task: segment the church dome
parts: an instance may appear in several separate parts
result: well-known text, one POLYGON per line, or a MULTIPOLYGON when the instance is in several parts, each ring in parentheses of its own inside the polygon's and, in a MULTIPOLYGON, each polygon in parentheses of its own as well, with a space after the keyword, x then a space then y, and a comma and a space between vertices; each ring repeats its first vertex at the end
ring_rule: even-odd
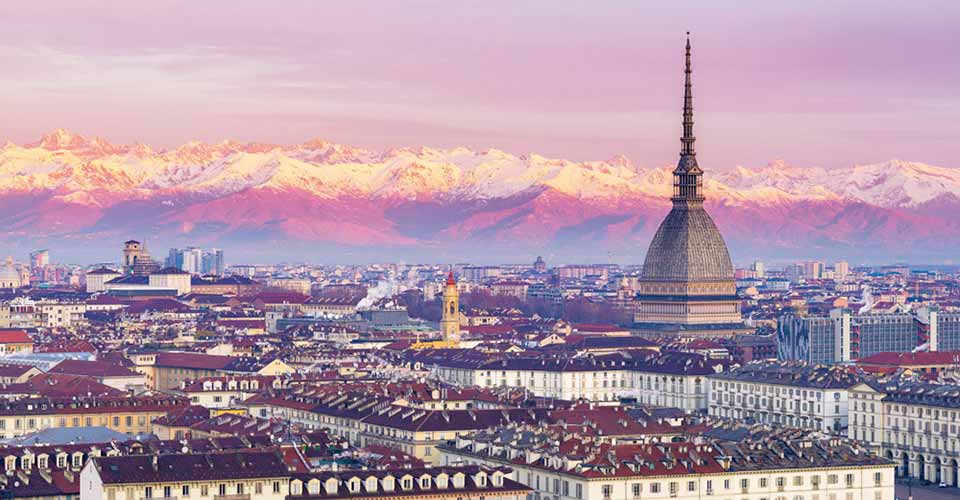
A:
POLYGON ((14 266, 13 263, 12 258, 8 257, 0 268, 0 288, 18 288, 22 286, 21 278, 20 274, 14 266))
POLYGON ((734 270, 730 256, 722 236, 712 219, 702 205, 675 205, 659 227, 648 249, 641 276, 644 281, 683 282, 712 281, 729 281, 734 279, 734 270))

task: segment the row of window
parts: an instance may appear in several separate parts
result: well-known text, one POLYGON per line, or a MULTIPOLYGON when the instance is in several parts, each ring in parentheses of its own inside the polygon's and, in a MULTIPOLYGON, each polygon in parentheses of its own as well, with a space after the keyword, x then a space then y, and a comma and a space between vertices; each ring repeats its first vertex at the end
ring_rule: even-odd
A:
MULTIPOLYGON (((233 488, 229 488, 226 483, 220 483, 217 487, 217 495, 224 496, 230 491, 237 495, 242 495, 250 493, 247 489, 245 483, 236 483, 233 488)), ((146 486, 143 491, 144 493, 143 498, 155 498, 155 493, 162 493, 162 498, 173 498, 175 490, 173 486, 163 486, 159 492, 155 492, 154 486, 146 486)), ((189 497, 191 494, 191 486, 184 484, 179 489, 180 497, 189 497)), ((259 495, 263 494, 264 484, 261 482, 254 483, 253 494, 259 495)), ((204 484, 199 487, 200 496, 203 497, 209 496, 209 485, 204 484)), ((281 483, 275 480, 272 484, 272 492, 278 495, 281 491, 281 483)), ((111 488, 107 491, 108 500, 116 500, 116 490, 111 488)), ((134 490, 131 488, 127 490, 127 499, 134 498, 134 490)))
MULTIPOLYGON (((631 488, 632 498, 640 498, 643 491, 643 483, 632 483, 631 488)), ((669 482, 666 487, 670 496, 676 496, 680 486, 680 482, 669 482)), ((786 488, 787 478, 783 476, 775 477, 775 487, 781 491, 786 488)), ((601 487, 604 499, 612 498, 613 485, 605 484, 601 487)), ((662 492, 660 481, 649 484, 649 493, 658 494, 662 492)), ((805 475, 792 476, 792 486, 803 486, 805 482, 805 475)), ((744 491, 749 490, 751 483, 750 478, 740 478, 739 483, 740 489, 744 491)), ((854 474, 845 474, 844 483, 846 487, 853 487, 855 480, 854 474)), ((818 489, 821 482, 821 476, 814 475, 810 478, 812 489, 818 489)), ((827 478, 827 485, 837 485, 840 477, 836 474, 829 474, 827 478)), ((714 490, 714 480, 705 480, 706 494, 711 495, 714 490)), ((697 481, 686 481, 686 491, 693 492, 697 490, 697 481)), ((762 477, 757 480, 758 488, 768 488, 768 478, 762 477)), ((874 486, 882 486, 882 473, 876 472, 874 476, 874 486)), ((723 490, 731 490, 731 480, 726 478, 723 482, 723 490)))

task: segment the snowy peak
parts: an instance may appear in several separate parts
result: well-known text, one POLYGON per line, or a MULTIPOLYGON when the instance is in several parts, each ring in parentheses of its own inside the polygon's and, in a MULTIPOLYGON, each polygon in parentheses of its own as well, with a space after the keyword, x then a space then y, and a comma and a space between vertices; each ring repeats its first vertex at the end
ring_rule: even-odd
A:
POLYGON ((854 165, 843 183, 843 192, 848 196, 882 206, 891 207, 912 207, 932 201, 945 195, 960 195, 960 170, 932 166, 921 163, 893 159, 883 163, 868 165, 854 165))
POLYGON ((77 133, 61 128, 53 131, 42 136, 39 142, 35 143, 35 147, 39 147, 48 151, 69 151, 86 156, 98 156, 119 153, 119 149, 112 144, 102 138, 96 137, 89 139, 77 133))
MULTIPOLYGON (((549 189, 578 199, 613 200, 644 198, 666 199, 671 193, 671 167, 641 168, 620 154, 604 161, 580 162, 528 154, 518 156, 495 149, 477 151, 463 147, 445 149, 422 146, 391 149, 380 153, 315 138, 292 146, 227 140, 215 143, 193 141, 159 153, 142 144, 117 146, 99 138, 88 138, 69 130, 59 129, 44 135, 39 142, 22 148, 10 144, 0 150, 0 191, 109 191, 121 196, 128 191, 131 197, 149 196, 154 191, 220 196, 253 188, 303 190, 325 199, 351 195, 398 200, 485 200, 506 198, 539 189, 549 189)), ((908 208, 947 198, 960 198, 960 170, 893 159, 887 162, 836 169, 793 166, 780 159, 758 168, 738 166, 726 171, 707 171, 704 188, 709 199, 740 205, 782 204, 799 201, 850 200, 888 208, 908 208)))

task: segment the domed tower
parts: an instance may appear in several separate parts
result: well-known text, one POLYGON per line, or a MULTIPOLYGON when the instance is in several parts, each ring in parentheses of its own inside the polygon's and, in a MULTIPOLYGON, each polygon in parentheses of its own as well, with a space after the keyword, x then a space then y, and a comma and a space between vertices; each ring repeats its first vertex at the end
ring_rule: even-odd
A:
POLYGON ((657 230, 647 252, 639 285, 639 305, 635 320, 641 333, 646 334, 694 337, 709 336, 727 336, 751 331, 743 324, 740 312, 740 301, 736 293, 733 265, 723 238, 703 204, 704 200, 702 180, 703 171, 698 164, 694 147, 690 41, 688 32, 686 47, 684 103, 680 159, 673 173, 672 208, 657 230))
POLYGON ((444 341, 449 342, 455 345, 459 343, 460 339, 459 292, 452 271, 448 275, 442 297, 442 304, 443 306, 441 324, 441 331, 444 341))

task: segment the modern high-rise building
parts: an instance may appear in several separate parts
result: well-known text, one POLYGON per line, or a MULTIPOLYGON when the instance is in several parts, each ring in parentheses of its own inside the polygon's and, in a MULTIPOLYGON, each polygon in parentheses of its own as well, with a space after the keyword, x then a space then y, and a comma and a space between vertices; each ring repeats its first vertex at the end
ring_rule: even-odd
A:
POLYGON ((841 281, 846 279, 849 274, 849 263, 845 261, 837 261, 834 265, 834 276, 837 281, 841 281))
POLYGON ((203 253, 202 264, 202 272, 206 275, 215 275, 219 276, 224 274, 225 265, 224 260, 224 254, 222 249, 214 248, 203 253))
POLYGON ((50 260, 49 251, 45 249, 40 249, 42 250, 37 250, 30 253, 30 258, 31 270, 34 272, 41 270, 50 264, 50 260))
POLYGON ((779 359, 802 361, 820 364, 829 364, 853 361, 884 352, 908 353, 916 350, 949 351, 960 349, 960 313, 944 313, 933 307, 928 307, 909 314, 853 314, 850 309, 840 308, 831 310, 828 316, 810 316, 787 314, 779 318, 777 337, 779 359))
POLYGON ((636 326, 642 334, 662 336, 708 337, 727 336, 752 332, 742 321, 740 300, 736 293, 733 264, 723 238, 703 204, 704 200, 702 181, 703 171, 698 165, 694 145, 690 42, 688 37, 686 48, 683 120, 680 159, 673 173, 672 209, 660 225, 648 249, 639 283, 638 310, 635 316, 636 326))
POLYGON ((757 278, 763 279, 765 276, 765 265, 763 261, 757 260, 752 264, 752 269, 755 273, 757 278))
POLYGON ((179 269, 192 274, 205 275, 223 275, 225 266, 223 250, 214 248, 206 251, 197 247, 189 247, 185 248, 171 248, 165 263, 167 267, 171 267, 179 269))
POLYGON ((802 263, 803 269, 803 277, 807 279, 818 279, 822 277, 823 271, 823 263, 819 261, 806 261, 802 263))

